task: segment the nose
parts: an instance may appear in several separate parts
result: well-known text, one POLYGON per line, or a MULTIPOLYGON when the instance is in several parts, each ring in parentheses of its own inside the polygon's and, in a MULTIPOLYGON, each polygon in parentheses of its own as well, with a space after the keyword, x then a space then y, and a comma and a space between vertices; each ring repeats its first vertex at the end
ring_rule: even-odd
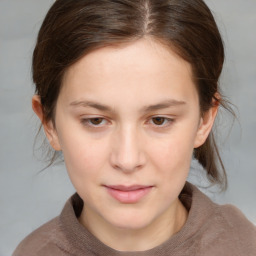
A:
POLYGON ((135 127, 135 129, 127 127, 121 130, 114 135, 112 147, 111 158, 110 160, 113 167, 124 172, 132 172, 141 169, 145 165, 146 159, 142 144, 143 144, 142 139, 138 132, 137 132, 135 127))

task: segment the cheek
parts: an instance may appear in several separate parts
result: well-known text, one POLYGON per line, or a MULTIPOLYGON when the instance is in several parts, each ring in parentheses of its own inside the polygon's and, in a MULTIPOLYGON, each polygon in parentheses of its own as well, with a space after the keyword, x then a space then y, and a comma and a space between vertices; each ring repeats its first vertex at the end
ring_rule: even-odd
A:
POLYGON ((68 173, 70 179, 74 187, 81 197, 83 198, 84 202, 101 201, 100 195, 98 190, 95 190, 95 185, 99 185, 103 175, 103 171, 106 167, 105 168, 107 156, 106 148, 94 141, 93 143, 87 139, 85 144, 81 139, 74 144, 75 140, 66 144, 63 151, 65 163, 68 173))
POLYGON ((170 194, 175 194, 180 192, 179 189, 182 189, 187 178, 190 168, 191 160, 193 152, 193 148, 194 140, 196 132, 196 127, 193 132, 190 129, 189 133, 185 128, 177 127, 173 133, 160 142, 156 140, 149 154, 151 155, 152 162, 155 170, 157 170, 158 183, 165 184, 163 185, 164 193, 168 198, 170 194))
POLYGON ((155 162, 159 164, 160 165, 172 167, 177 167, 180 165, 187 164, 185 165, 190 164, 191 158, 192 157, 194 140, 193 141, 194 136, 189 136, 184 133, 181 132, 180 134, 178 133, 175 134, 170 136, 170 138, 167 138, 161 142, 157 141, 154 143, 156 144, 151 147, 151 151, 150 153, 153 159, 155 159, 155 162))
POLYGON ((101 171, 106 163, 107 159, 108 151, 107 142, 104 143, 102 140, 94 140, 90 139, 90 137, 82 135, 78 133, 73 133, 68 136, 64 134, 60 136, 64 158, 65 164, 71 180, 76 188, 76 183, 92 180, 99 176, 101 171), (66 138, 62 140, 61 138, 66 138))

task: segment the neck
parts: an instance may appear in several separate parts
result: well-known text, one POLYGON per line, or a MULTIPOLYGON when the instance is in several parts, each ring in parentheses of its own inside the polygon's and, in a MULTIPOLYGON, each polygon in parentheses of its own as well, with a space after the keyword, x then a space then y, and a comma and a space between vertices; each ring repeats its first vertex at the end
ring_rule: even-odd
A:
POLYGON ((112 225, 106 222, 92 212, 92 214, 88 208, 84 207, 81 215, 79 220, 81 224, 85 226, 90 232, 102 242, 106 245, 116 250, 121 251, 143 251, 151 249, 161 244, 166 241, 181 229, 185 223, 188 215, 187 211, 180 201, 177 198, 177 204, 170 211, 166 211, 149 225, 145 227, 137 229, 133 229, 113 227, 112 225))

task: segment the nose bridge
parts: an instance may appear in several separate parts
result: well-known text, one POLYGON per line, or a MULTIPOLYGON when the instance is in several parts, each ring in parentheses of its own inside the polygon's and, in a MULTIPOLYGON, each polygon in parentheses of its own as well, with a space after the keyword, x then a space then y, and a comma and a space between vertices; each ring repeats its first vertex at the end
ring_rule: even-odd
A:
POLYGON ((143 150, 141 146, 141 138, 139 130, 135 127, 131 125, 128 125, 121 127, 115 135, 114 146, 113 152, 111 157, 113 166, 118 169, 126 172, 133 171, 143 166, 145 161, 143 150))

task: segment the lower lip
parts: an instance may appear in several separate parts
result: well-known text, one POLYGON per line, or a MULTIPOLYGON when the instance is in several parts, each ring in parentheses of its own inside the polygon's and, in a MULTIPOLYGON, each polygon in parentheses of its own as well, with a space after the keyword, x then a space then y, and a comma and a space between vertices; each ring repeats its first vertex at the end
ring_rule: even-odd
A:
POLYGON ((152 189, 152 187, 147 187, 135 190, 129 191, 125 191, 121 190, 113 189, 109 187, 106 187, 108 192, 113 198, 122 203, 136 203, 138 202, 148 194, 152 189))

